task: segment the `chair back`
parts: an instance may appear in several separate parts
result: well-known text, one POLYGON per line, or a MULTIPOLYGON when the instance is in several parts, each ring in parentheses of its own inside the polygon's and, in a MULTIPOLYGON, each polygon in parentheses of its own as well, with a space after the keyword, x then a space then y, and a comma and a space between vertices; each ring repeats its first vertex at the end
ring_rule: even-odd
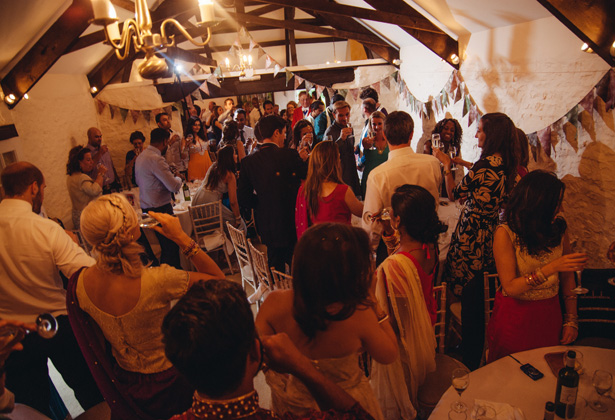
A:
POLYGON ((206 252, 223 251, 231 274, 233 273, 232 265, 226 247, 226 237, 223 226, 222 209, 222 204, 220 200, 214 202, 188 207, 192 225, 192 230, 195 240, 200 247, 205 249, 206 252))
POLYGON ((434 330, 438 344, 438 348, 437 349, 438 353, 444 353, 445 345, 446 321, 446 291, 447 283, 443 282, 438 286, 433 287, 433 294, 437 304, 436 321, 434 326, 434 330))
POLYGON ((255 278, 254 270, 248 246, 248 242, 244 231, 234 227, 227 221, 226 223, 230 238, 234 248, 237 257, 242 278, 242 285, 245 291, 245 283, 249 284, 255 291, 257 288, 255 278))
POLYGON ((270 270, 273 282, 273 290, 280 289, 292 289, 292 276, 288 274, 278 271, 271 267, 270 270))
POLYGON ((252 243, 248 238, 248 244, 250 255, 253 265, 255 275, 258 283, 263 283, 270 291, 272 288, 272 282, 269 270, 268 264, 268 260, 266 252, 259 251, 252 243))
POLYGON ((495 297, 496 291, 500 289, 500 284, 498 274, 490 274, 486 272, 484 274, 484 301, 485 323, 485 333, 487 328, 493 308, 495 297), (493 284, 493 287, 490 285, 493 284))

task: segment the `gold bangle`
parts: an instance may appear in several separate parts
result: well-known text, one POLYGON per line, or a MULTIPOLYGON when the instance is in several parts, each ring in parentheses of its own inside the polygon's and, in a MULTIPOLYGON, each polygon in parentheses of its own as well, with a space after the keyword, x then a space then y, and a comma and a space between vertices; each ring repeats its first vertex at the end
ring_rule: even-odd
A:
POLYGON ((570 322, 565 322, 563 325, 563 327, 571 327, 578 330, 578 323, 576 322, 572 322, 572 321, 570 322))
POLYGON ((541 268, 538 268, 535 272, 540 281, 540 285, 541 284, 547 281, 548 279, 541 270, 541 268))
POLYGON ((190 253, 186 254, 186 256, 189 260, 190 259, 200 252, 201 251, 200 247, 196 246, 198 247, 193 248, 193 249, 190 253))
POLYGON ((577 300, 577 295, 575 294, 571 295, 566 295, 564 296, 564 300, 577 300))

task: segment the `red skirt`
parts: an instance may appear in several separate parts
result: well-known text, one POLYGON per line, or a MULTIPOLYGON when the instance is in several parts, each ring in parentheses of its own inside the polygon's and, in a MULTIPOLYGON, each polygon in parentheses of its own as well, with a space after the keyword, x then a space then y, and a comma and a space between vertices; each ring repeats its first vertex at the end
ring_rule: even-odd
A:
POLYGON ((558 296, 542 300, 530 301, 521 300, 511 297, 503 296, 501 292, 496 292, 493 312, 487 329, 488 353, 488 363, 513 353, 543 347, 559 345, 562 326, 562 314, 558 296))

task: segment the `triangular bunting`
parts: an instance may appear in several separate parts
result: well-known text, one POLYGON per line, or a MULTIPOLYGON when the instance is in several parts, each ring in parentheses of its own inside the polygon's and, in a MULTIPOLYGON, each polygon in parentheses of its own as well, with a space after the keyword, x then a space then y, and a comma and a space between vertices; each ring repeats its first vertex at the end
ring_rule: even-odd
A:
POLYGON ((330 100, 333 96, 334 96, 335 92, 331 87, 326 87, 326 89, 330 100))
POLYGON ((380 96, 380 82, 377 82, 371 85, 376 91, 380 96))
POLYGON ((116 111, 117 109, 118 108, 113 105, 109 105, 109 107, 111 119, 113 119, 116 111))
POLYGON ((254 40, 250 37, 249 52, 252 52, 253 48, 257 45, 254 40))
POLYGON ((471 105, 470 107, 468 123, 468 127, 469 127, 476 121, 478 117, 478 113, 476 105, 471 105))
POLYGON ((125 122, 128 114, 128 109, 122 108, 119 109, 121 117, 123 122, 125 122))
MULTIPOLYGON (((615 70, 611 69, 609 72, 610 76, 610 79, 608 89, 608 99, 609 100, 605 101, 607 111, 612 109, 615 108, 615 70)), ((611 53, 612 55, 613 48, 612 46, 611 49, 611 53)))
POLYGON ((257 49, 257 59, 260 59, 262 56, 266 54, 266 52, 259 46, 257 49))
POLYGON ((452 97, 452 93, 457 89, 458 85, 458 80, 455 73, 453 73, 453 76, 451 82, 449 91, 451 94, 452 97))
POLYGON ((218 87, 220 87, 220 84, 218 80, 218 77, 222 77, 222 72, 220 67, 217 67, 214 71, 214 73, 208 78, 208 82, 218 87))
POLYGON ((164 108, 164 112, 168 114, 170 116, 172 115, 173 107, 170 105, 164 108))
POLYGON ((308 92, 310 92, 314 85, 313 83, 307 80, 305 80, 305 90, 308 92))
POLYGON ((294 88, 296 91, 303 82, 304 82, 304 79, 301 77, 297 75, 295 75, 295 79, 294 88))
POLYGON ((207 80, 200 86, 200 88, 199 89, 203 91, 207 96, 208 97, 210 97, 210 93, 207 80))
POLYGON ((454 102, 455 104, 459 102, 461 100, 462 96, 462 92, 460 88, 458 88, 456 93, 454 102))
POLYGON ((293 73, 286 69, 285 70, 286 85, 287 87, 289 82, 293 77, 293 73))
POLYGON ((129 112, 133 121, 133 122, 135 125, 139 117, 140 113, 140 111, 136 110, 130 110, 129 112))
POLYGON ((316 95, 319 99, 320 98, 325 88, 325 87, 320 85, 316 85, 316 95))
MULTIPOLYGON (((149 123, 151 119, 151 111, 149 110, 143 110, 145 111, 141 111, 146 121, 149 123)), ((183 108, 184 107, 180 108, 183 109, 183 108)))
POLYGON ((382 80, 382 84, 388 89, 390 89, 390 78, 388 77, 382 80))
POLYGON ((265 64, 265 68, 268 69, 269 69, 269 68, 272 64, 272 60, 270 56, 268 54, 266 57, 265 64))
POLYGON ((242 46, 241 47, 241 42, 239 36, 240 35, 238 35, 235 40, 233 44, 233 46, 237 47, 239 50, 242 46))
POLYGON ((424 104, 423 108, 427 119, 429 120, 431 119, 432 111, 432 106, 431 102, 428 102, 424 104))
POLYGON ((471 104, 469 98, 466 96, 464 99, 464 105, 462 115, 462 117, 464 117, 469 113, 471 104))
POLYGON ((201 100, 203 99, 201 93, 200 89, 197 88, 192 94, 194 96, 195 100, 201 100))
POLYGON ((277 77, 277 73, 278 74, 280 70, 280 66, 277 62, 274 67, 274 78, 277 77))
POLYGON ((97 111, 99 115, 103 112, 106 105, 106 103, 98 99, 96 99, 95 102, 97 109, 97 111))
POLYGON ((576 126, 578 125, 578 105, 575 105, 566 115, 567 120, 572 124, 576 126))
POLYGON ((349 91, 352 97, 355 102, 358 100, 359 93, 360 93, 359 89, 350 89, 349 91))
POLYGON ((537 132, 537 136, 540 143, 546 155, 549 157, 551 156, 551 127, 549 126, 544 129, 537 132))

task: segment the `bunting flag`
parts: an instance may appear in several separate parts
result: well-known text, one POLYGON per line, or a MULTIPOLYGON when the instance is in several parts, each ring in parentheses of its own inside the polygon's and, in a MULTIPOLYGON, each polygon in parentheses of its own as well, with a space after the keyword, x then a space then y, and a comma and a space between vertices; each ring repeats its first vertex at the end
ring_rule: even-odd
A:
POLYGON ((464 117, 469 113, 471 104, 468 97, 464 97, 464 105, 462 113, 462 117, 464 117))
MULTIPOLYGON (((199 90, 202 90, 207 96, 208 98, 210 95, 209 89, 208 85, 208 82, 206 81, 200 85, 199 90)), ((202 95, 200 96, 204 99, 205 99, 202 95)))
POLYGON ((316 93, 318 98, 320 98, 325 88, 325 87, 320 85, 316 85, 316 93))
POLYGON ((286 85, 287 87, 289 82, 293 77, 293 73, 286 69, 285 68, 286 85))
POLYGON ((214 73, 209 76, 207 80, 207 82, 211 83, 219 88, 220 87, 220 83, 219 82, 218 77, 222 77, 222 72, 220 67, 217 67, 214 71, 214 73))
POLYGON ((191 95, 187 95, 185 98, 185 99, 188 109, 193 108, 193 102, 192 97, 191 95))
POLYGON ((111 115, 111 119, 113 119, 116 111, 117 109, 118 108, 113 105, 109 105, 110 115, 111 115))
POLYGON ((239 36, 240 35, 238 35, 233 43, 233 46, 239 49, 242 47, 241 42, 239 36))
MULTIPOLYGON (((596 141, 596 133, 595 128, 594 119, 592 114, 586 110, 579 113, 579 119, 581 126, 590 136, 593 141, 596 141)), ((593 109, 591 109, 591 110, 593 114, 593 109)))
POLYGON ((277 62, 274 67, 274 78, 277 77, 277 73, 278 74, 280 70, 280 66, 277 62))
POLYGON ((255 42, 252 37, 250 37, 249 52, 251 53, 254 48, 257 44, 255 42))
POLYGON ((376 91, 380 96, 380 83, 379 81, 371 85, 376 91))
POLYGON ((257 50, 257 59, 260 59, 262 56, 266 54, 266 52, 259 46, 257 50))
POLYGON ((313 83, 307 80, 305 80, 305 90, 309 93, 314 86, 314 84, 313 83))
POLYGON ((133 122, 135 125, 139 117, 140 113, 140 111, 136 110, 130 110, 129 112, 133 121, 133 122))
POLYGON ((475 105, 471 105, 470 108, 468 122, 468 127, 469 127, 477 120, 479 115, 478 114, 477 106, 475 105))
POLYGON ((121 108, 119 109, 121 117, 123 122, 125 122, 128 114, 129 109, 121 108))
POLYGON ((105 107, 107 104, 104 102, 98 99, 96 99, 95 102, 98 114, 100 115, 104 111, 105 107))
POLYGON ((455 104, 459 102, 461 100, 462 96, 462 89, 457 89, 457 90, 454 102, 455 104))
POLYGON ((305 80, 301 77, 297 75, 295 75, 295 81, 294 88, 296 91, 303 82, 305 80))
POLYGON ((334 96, 335 92, 331 87, 326 87, 327 92, 330 99, 334 96))
POLYGON ((458 81, 457 69, 453 71, 453 76, 451 80, 450 88, 450 92, 454 92, 457 88, 459 84, 458 81))
POLYGON ((201 100, 203 99, 201 93, 200 89, 197 88, 192 94, 194 96, 195 100, 201 100))
POLYGON ((593 114, 593 110, 595 97, 595 89, 591 89, 590 91, 579 103, 588 113, 593 114))
POLYGON ((266 57, 265 64, 265 68, 268 69, 269 69, 272 64, 272 60, 270 56, 268 54, 266 57))
POLYGON ((151 119, 151 111, 149 110, 148 110, 141 111, 141 112, 147 122, 149 123, 151 119))
POLYGON ((349 91, 352 97, 355 102, 357 101, 360 93, 360 90, 358 89, 350 89, 349 91))
POLYGON ((390 90, 390 77, 386 77, 386 78, 382 80, 382 82, 387 89, 388 90, 390 90))
POLYGON ((170 105, 164 108, 164 112, 165 112, 170 116, 172 115, 173 107, 170 105))

